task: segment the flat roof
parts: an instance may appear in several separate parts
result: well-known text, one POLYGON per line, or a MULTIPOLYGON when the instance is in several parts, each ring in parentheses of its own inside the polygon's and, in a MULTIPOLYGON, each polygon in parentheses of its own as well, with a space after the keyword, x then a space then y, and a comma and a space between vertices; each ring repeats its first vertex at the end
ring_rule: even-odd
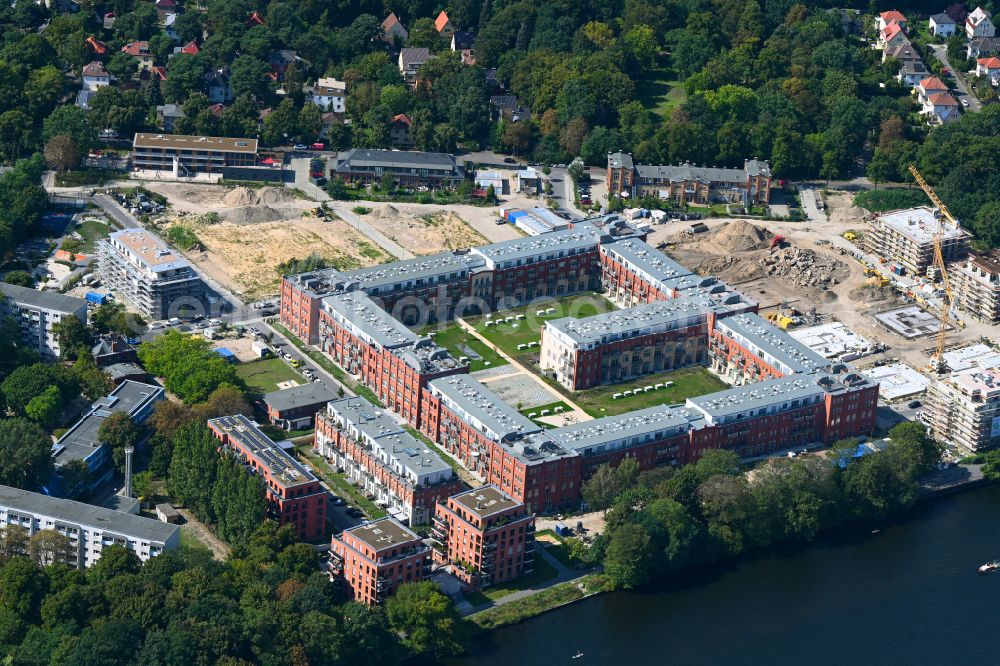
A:
POLYGON ((350 171, 349 166, 386 167, 396 168, 403 167, 423 169, 430 168, 452 170, 458 171, 455 157, 449 154, 441 153, 410 151, 401 151, 374 149, 358 149, 338 153, 336 161, 336 171, 350 171))
POLYGON ((687 432, 690 428, 690 421, 694 415, 682 405, 658 405, 652 407, 565 426, 548 431, 549 435, 566 447, 578 451, 599 446, 615 440, 623 440, 642 436, 651 433, 664 433, 657 439, 687 432), (677 431, 672 433, 666 431, 677 431))
POLYGON ((807 372, 828 365, 828 360, 822 356, 755 313, 746 312, 724 317, 716 323, 717 327, 746 346, 754 347, 753 351, 770 363, 774 361, 773 365, 786 374, 807 372))
POLYGON ((146 229, 130 228, 111 233, 108 238, 117 242, 141 262, 143 266, 156 272, 182 269, 190 266, 189 262, 182 256, 171 248, 157 235, 146 229))
POLYGON ((208 425, 223 433, 249 451, 265 466, 272 475, 288 485, 295 485, 317 480, 312 472, 296 460, 287 452, 282 449, 259 429, 256 423, 243 414, 231 415, 208 420, 208 425))
POLYGON ((86 308, 86 303, 84 299, 69 296, 53 291, 43 291, 11 284, 4 282, 0 282, 0 291, 18 305, 31 306, 50 311, 59 312, 63 314, 73 314, 82 308, 86 308))
POLYGON ((580 319, 568 317, 547 321, 544 325, 579 345, 602 344, 618 340, 624 340, 635 335, 647 335, 689 326, 695 326, 707 323, 707 314, 718 307, 706 297, 697 295, 693 298, 681 297, 639 305, 631 308, 603 313, 580 319))
POLYGON ((924 206, 901 210, 881 214, 878 219, 880 223, 919 245, 932 243, 939 226, 944 228, 943 238, 945 241, 968 237, 968 233, 962 229, 951 224, 945 219, 938 220, 931 208, 924 206))
POLYGON ((975 367, 984 368, 1000 366, 1000 352, 983 343, 975 344, 945 352, 942 357, 951 371, 956 372, 975 367))
POLYGON ((247 138, 212 137, 188 135, 136 133, 133 142, 133 148, 155 148, 181 150, 208 150, 226 152, 256 154, 258 145, 257 139, 247 138))
POLYGON ((93 403, 87 413, 59 438, 53 446, 53 454, 56 464, 60 466, 77 459, 84 460, 100 447, 98 434, 102 421, 115 412, 123 411, 131 415, 163 394, 163 389, 155 385, 127 380, 116 387, 109 395, 99 399, 93 403))
POLYGON ((455 272, 466 273, 473 268, 484 265, 483 258, 468 252, 448 251, 379 265, 340 273, 346 282, 358 282, 362 289, 366 290, 406 282, 438 277, 444 278, 455 272))
POLYGON ((431 380, 428 385, 449 404, 449 408, 456 408, 466 413, 472 420, 472 426, 491 431, 498 440, 510 435, 534 432, 541 430, 533 421, 508 404, 479 381, 467 375, 462 374, 431 380))
POLYGON ((862 374, 879 385, 879 392, 882 397, 888 400, 893 400, 925 391, 930 382, 928 378, 904 363, 897 363, 865 369, 862 374))
POLYGON ((344 531, 343 534, 349 534, 371 547, 376 551, 388 549, 398 546, 403 543, 419 540, 419 536, 392 517, 386 517, 357 526, 344 531))
POLYGON ((864 355, 872 349, 872 343, 867 339, 851 330, 844 324, 840 322, 831 322, 811 327, 798 328, 788 331, 789 335, 821 356, 827 359, 836 359, 848 354, 864 355))
POLYGON ((323 306, 327 311, 337 314, 345 323, 349 323, 354 330, 383 347, 390 348, 400 347, 415 343, 420 338, 397 319, 375 304, 365 292, 349 292, 329 296, 323 299, 323 306))
POLYGON ((1000 368, 969 368, 962 371, 954 373, 947 379, 962 391, 966 396, 978 395, 984 398, 997 396, 1000 392, 1000 368))
POLYGON ((553 257, 577 254, 596 249, 601 237, 601 232, 589 223, 581 222, 572 228, 555 231, 539 236, 514 239, 491 244, 472 250, 494 265, 504 262, 551 256, 553 257))
POLYGON ((515 500, 493 484, 490 484, 454 495, 450 498, 468 510, 481 518, 482 518, 523 505, 515 500))
POLYGON ((337 393, 322 383, 311 382, 304 384, 268 393, 263 396, 264 402, 273 409, 280 411, 326 402, 336 399, 337 393))
POLYGON ((165 543, 173 538, 180 527, 156 520, 80 502, 52 497, 7 486, 0 486, 0 506, 16 511, 47 516, 63 521, 156 543, 165 543))
POLYGON ((405 432, 403 427, 383 410, 377 407, 363 397, 354 396, 328 402, 328 410, 333 411, 340 415, 348 422, 355 425, 359 430, 374 438, 389 434, 405 432))
POLYGON ((626 263, 635 271, 650 282, 664 281, 684 276, 689 276, 694 273, 668 256, 639 239, 627 238, 610 243, 602 244, 602 248, 608 255, 617 257, 622 263, 626 263))
POLYGON ((750 160, 743 169, 734 168, 700 167, 687 163, 676 165, 647 165, 639 164, 634 167, 643 179, 658 179, 670 182, 695 181, 706 183, 729 182, 740 183, 746 180, 749 171, 754 175, 770 175, 769 167, 765 161, 750 160))
POLYGON ((688 407, 703 412, 710 423, 716 423, 725 418, 743 415, 747 418, 754 416, 753 411, 796 400, 807 401, 799 404, 812 404, 819 401, 826 392, 819 384, 817 375, 791 375, 784 377, 758 382, 688 399, 686 403, 688 407))

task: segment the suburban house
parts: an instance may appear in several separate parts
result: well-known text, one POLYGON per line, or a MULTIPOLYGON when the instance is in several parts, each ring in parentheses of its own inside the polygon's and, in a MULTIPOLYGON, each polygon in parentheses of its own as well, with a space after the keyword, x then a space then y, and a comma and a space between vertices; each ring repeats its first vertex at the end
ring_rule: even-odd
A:
POLYGON ((455 187, 463 181, 465 175, 452 155, 441 153, 412 152, 370 149, 354 149, 346 152, 339 153, 331 170, 331 177, 336 177, 350 183, 366 184, 378 181, 386 175, 393 177, 401 187, 427 186, 432 187, 455 187))
POLYGON ((257 11, 252 11, 244 22, 245 26, 249 28, 259 25, 264 25, 265 21, 262 15, 257 11))
POLYGON ((398 42, 403 44, 408 38, 408 32, 395 14, 391 13, 382 21, 383 40, 392 45, 398 42))
POLYGON ((344 113, 345 109, 346 89, 346 83, 337 79, 332 77, 320 78, 312 90, 312 102, 322 109, 336 113, 344 113))
POLYGON ((154 58, 147 41, 134 41, 126 44, 121 50, 125 53, 137 59, 139 69, 151 69, 154 65, 154 58))
POLYGON ((230 102, 234 99, 234 95, 232 87, 230 83, 230 75, 228 67, 222 67, 220 69, 208 72, 205 76, 205 80, 210 102, 215 103, 226 103, 230 102))
POLYGON ((157 12, 158 18, 161 23, 166 21, 169 15, 176 15, 177 9, 177 5, 176 0, 156 0, 154 5, 157 12))
POLYGON ((108 12, 103 15, 102 25, 104 29, 110 30, 114 25, 116 18, 115 12, 108 12))
POLYGON ((897 22, 891 23, 879 33, 879 46, 884 49, 909 43, 909 39, 906 35, 904 28, 897 22))
POLYGON ((494 120, 501 118, 509 122, 517 122, 531 119, 531 112, 529 108, 520 106, 516 95, 495 95, 490 97, 491 113, 494 120))
POLYGON ((987 77, 992 85, 996 86, 1000 84, 1000 57, 993 56, 988 58, 981 58, 977 60, 976 75, 987 77))
POLYGON ((412 123, 411 119, 405 114, 398 114, 391 119, 389 124, 391 140, 392 145, 397 146, 405 147, 413 145, 413 142, 410 131, 412 123))
POLYGON ((450 39, 455 34, 456 30, 454 26, 451 22, 446 12, 442 10, 436 19, 434 24, 437 31, 442 37, 450 39))
POLYGON ((929 116, 928 124, 945 124, 949 122, 953 122, 959 120, 959 104, 951 94, 947 92, 941 93, 934 93, 927 95, 923 102, 921 113, 929 116))
POLYGON ((414 87, 416 82, 419 69, 430 57, 429 49, 424 47, 417 48, 407 47, 400 50, 398 62, 399 69, 405 81, 410 87, 414 87))
POLYGON ((935 76, 930 76, 920 81, 916 87, 919 101, 925 105, 930 95, 949 92, 948 86, 935 76))
POLYGON ((714 201, 744 202, 748 205, 765 204, 769 202, 771 174, 768 162, 755 159, 746 160, 743 169, 707 167, 700 167, 688 163, 669 166, 635 164, 631 154, 620 152, 608 153, 607 183, 609 192, 624 197, 638 197, 651 196, 663 199, 672 199, 680 203, 708 204, 714 201))
POLYGON ((981 7, 977 7, 974 11, 967 16, 965 26, 967 37, 970 39, 982 37, 996 37, 996 28, 991 19, 991 15, 981 7))
POLYGON ((844 34, 852 36, 859 36, 863 34, 865 26, 861 16, 861 11, 857 9, 843 8, 834 8, 827 11, 837 14, 844 34))
POLYGON ((897 80, 911 88, 916 87, 920 81, 929 76, 930 74, 921 60, 907 60, 902 63, 900 70, 896 77, 897 80))
POLYGON ((110 76, 100 61, 93 61, 85 66, 82 71, 82 89, 91 91, 95 91, 102 87, 110 85, 110 76))
POLYGON ((271 52, 268 57, 268 63, 271 70, 268 77, 273 81, 279 82, 284 80, 285 73, 290 66, 304 61, 298 56, 296 51, 284 49, 271 52))
POLYGON ((186 44, 180 47, 175 47, 173 53, 178 54, 196 55, 201 51, 194 39, 186 44))
POLYGON ((889 58, 896 58, 902 62, 913 61, 921 61, 921 58, 914 48, 911 43, 908 42, 883 50, 882 62, 884 62, 889 58))
POLYGON ((967 59, 976 59, 1000 54, 1000 38, 994 37, 981 37, 970 40, 967 46, 967 59))
POLYGON ((457 31, 452 35, 450 49, 454 52, 460 53, 463 64, 470 65, 475 64, 475 57, 473 47, 474 41, 474 37, 473 33, 466 31, 457 31))
POLYGON ((957 27, 955 20, 950 17, 947 13, 943 12, 930 17, 928 25, 929 32, 935 36, 945 38, 955 34, 957 27))
POLYGON ((515 172, 512 180, 515 192, 526 194, 535 195, 542 191, 541 180, 537 171, 532 167, 526 167, 515 172))
POLYGON ((877 21, 877 26, 880 32, 894 22, 899 24, 901 28, 905 30, 907 25, 907 19, 902 13, 897 10, 889 10, 891 11, 881 12, 877 21))

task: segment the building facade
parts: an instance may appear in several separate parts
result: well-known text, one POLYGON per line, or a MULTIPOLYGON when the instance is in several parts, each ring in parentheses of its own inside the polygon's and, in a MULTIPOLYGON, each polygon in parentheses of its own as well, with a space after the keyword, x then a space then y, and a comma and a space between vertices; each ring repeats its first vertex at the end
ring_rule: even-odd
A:
POLYGON ((438 188, 445 187, 449 188, 456 187, 464 180, 464 173, 451 154, 371 149, 354 149, 338 154, 330 170, 331 179, 338 178, 347 183, 363 185, 378 183, 386 176, 390 177, 397 186, 405 188, 424 187, 438 188))
POLYGON ((450 466, 418 439, 407 432, 385 413, 360 396, 330 402, 317 419, 314 449, 336 468, 343 470, 350 482, 360 484, 365 493, 374 497, 374 501, 400 522, 411 525, 429 525, 436 504, 461 489, 462 485, 450 466))
POLYGON ((991 324, 1000 322, 1000 261, 994 256, 971 254, 965 262, 949 269, 949 276, 957 305, 972 317, 980 321, 991 324))
POLYGON ((207 288, 189 262, 157 236, 146 229, 124 229, 111 234, 98 242, 98 272, 103 282, 119 300, 152 320, 167 319, 188 312, 194 314, 207 312, 209 303, 207 288))
POLYGON ((331 579, 344 585, 354 600, 370 606, 381 605, 401 584, 416 582, 429 577, 431 565, 430 549, 419 536, 392 518, 387 517, 348 529, 332 538, 330 550, 330 564, 329 571, 331 579))
POLYGON ((337 397, 336 392, 321 382, 310 382, 305 384, 268 393, 263 396, 262 402, 267 412, 269 423, 285 430, 298 430, 312 427, 317 413, 323 410, 326 404, 337 397))
POLYGON ((249 472, 260 475, 265 484, 269 515, 282 525, 290 524, 295 527, 298 538, 305 541, 314 541, 323 537, 325 533, 325 519, 328 494, 313 473, 306 468, 259 430, 258 425, 243 414, 210 419, 207 425, 212 432, 232 453, 237 461, 246 466, 249 472))
POLYGON ((83 323, 87 324, 87 305, 85 300, 68 296, 51 291, 41 291, 0 281, 0 319, 9 317, 14 319, 20 332, 20 342, 46 358, 57 358, 61 351, 58 338, 53 328, 67 317, 75 317, 83 323))
POLYGON ((535 518, 522 503, 515 500, 492 484, 456 494, 439 503, 434 516, 433 534, 438 545, 435 549, 435 559, 444 564, 450 564, 454 574, 470 588, 485 588, 533 573, 535 542, 535 518))
POLYGON ((992 367, 986 368, 972 367, 934 380, 928 388, 925 411, 931 432, 936 439, 955 444, 970 452, 980 452, 1000 445, 1000 368, 992 367))
POLYGON ((672 166, 634 164, 631 154, 620 152, 608 154, 607 183, 609 194, 617 196, 642 197, 653 197, 672 200, 681 205, 690 204, 706 205, 718 201, 742 204, 749 206, 769 203, 771 181, 771 171, 768 162, 756 159, 746 160, 743 169, 704 167, 687 164, 672 166))
POLYGON ((939 227, 943 227, 941 242, 942 256, 946 264, 964 260, 968 254, 971 237, 968 232, 941 219, 928 207, 918 207, 879 215, 873 218, 865 238, 866 250, 889 261, 899 263, 908 274, 922 276, 934 263, 934 237, 939 227))
POLYGON ((120 545, 133 553, 144 562, 163 553, 176 550, 180 542, 180 530, 178 526, 165 524, 155 520, 79 502, 56 498, 7 486, 0 486, 0 526, 20 526, 29 537, 43 530, 54 530, 69 540, 69 549, 59 560, 82 569, 91 566, 99 560, 104 549, 114 545, 120 545))
MULTIPOLYGON (((175 178, 191 176, 200 173, 221 174, 226 167, 255 166, 257 162, 258 139, 193 136, 186 135, 135 133, 131 157, 133 166, 139 169, 167 174, 175 178)), ((214 99, 210 101, 222 103, 227 100, 214 99)))

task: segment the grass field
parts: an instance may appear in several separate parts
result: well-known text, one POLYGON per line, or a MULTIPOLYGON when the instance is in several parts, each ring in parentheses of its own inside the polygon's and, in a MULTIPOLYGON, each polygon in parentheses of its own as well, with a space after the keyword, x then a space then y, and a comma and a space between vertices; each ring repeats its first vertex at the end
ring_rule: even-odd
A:
POLYGON ((541 547, 546 548, 547 552, 557 559, 565 566, 569 568, 581 568, 586 564, 573 557, 570 551, 569 546, 564 538, 557 535, 551 530, 544 530, 536 533, 536 543, 541 547))
POLYGON ((854 204, 874 212, 881 212, 918 206, 927 205, 928 201, 925 194, 920 189, 885 189, 881 190, 870 190, 859 193, 854 199, 854 204))
POLYGON ((254 392, 262 394, 278 390, 278 383, 292 380, 302 383, 304 379, 278 358, 270 358, 237 365, 237 372, 254 392))
POLYGON ((82 238, 82 246, 81 251, 85 254, 94 254, 97 240, 107 236, 109 232, 109 228, 107 224, 97 219, 87 219, 76 228, 76 232, 80 234, 82 238))
POLYGON ((556 577, 559 572, 540 556, 536 554, 533 566, 534 572, 530 575, 502 584, 488 588, 481 592, 484 596, 493 601, 518 591, 536 587, 556 577))
POLYGON ((509 365, 505 359, 456 324, 442 330, 436 330, 433 337, 435 342, 446 349, 457 359, 463 356, 469 356, 469 371, 474 372, 489 367, 509 365), (470 349, 481 358, 475 359, 469 353, 470 349))
MULTIPOLYGON (((715 392, 729 387, 704 367, 698 366, 678 370, 668 373, 647 376, 635 381, 604 386, 570 393, 571 398, 585 411, 595 417, 615 415, 663 404, 670 404, 682 402, 688 398, 715 392), (612 398, 613 394, 664 382, 673 381, 673 386, 617 399, 612 398)), ((544 379, 565 394, 565 389, 549 378, 544 379)))
POLYGON ((645 107, 663 117, 667 116, 673 108, 682 104, 686 101, 687 95, 682 81, 678 80, 673 72, 665 69, 659 69, 651 72, 649 77, 642 80, 637 81, 636 89, 639 95, 639 99, 645 107))
MULTIPOLYGON (((474 317, 467 320, 481 335, 511 356, 525 355, 526 350, 518 350, 517 345, 540 341, 542 324, 547 321, 565 317, 583 318, 618 309, 615 305, 599 294, 591 292, 548 301, 544 301, 496 313, 489 320, 485 317, 474 317), (516 317, 520 315, 525 318, 487 326, 488 321, 499 321, 508 317, 516 317), (552 312, 543 312, 551 308, 552 312)), ((534 347, 533 352, 537 354, 539 347, 534 347)))

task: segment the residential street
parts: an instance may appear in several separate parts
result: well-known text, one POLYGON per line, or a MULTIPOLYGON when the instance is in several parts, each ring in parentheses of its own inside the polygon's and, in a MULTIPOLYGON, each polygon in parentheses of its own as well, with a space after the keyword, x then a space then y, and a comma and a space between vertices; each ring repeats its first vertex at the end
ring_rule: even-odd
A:
MULTIPOLYGON (((933 52, 936 59, 945 67, 951 70, 954 76, 955 88, 958 94, 954 95, 961 105, 964 99, 968 102, 969 106, 967 108, 963 103, 962 112, 968 111, 979 112, 981 109, 981 103, 967 88, 964 78, 964 72, 958 72, 950 63, 947 56, 947 47, 944 45, 928 44, 928 48, 933 52)), ((946 79, 945 83, 949 83, 946 79)))

